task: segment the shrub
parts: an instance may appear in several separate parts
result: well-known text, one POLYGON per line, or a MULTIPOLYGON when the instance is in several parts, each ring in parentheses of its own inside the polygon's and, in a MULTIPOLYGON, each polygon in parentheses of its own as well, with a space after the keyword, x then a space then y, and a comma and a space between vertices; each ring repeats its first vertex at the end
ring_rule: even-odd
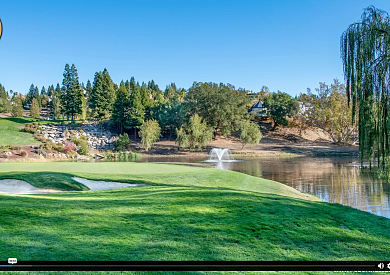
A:
POLYGON ((63 148, 63 152, 66 153, 72 152, 72 151, 74 152, 75 151, 77 147, 76 146, 73 142, 66 142, 63 148))
POLYGON ((48 140, 43 137, 38 135, 39 134, 34 134, 34 138, 41 142, 45 142, 48 140))
POLYGON ((83 140, 87 141, 89 139, 85 136, 81 136, 80 139, 83 140))
POLYGON ((53 149, 59 152, 63 152, 64 150, 64 148, 62 144, 53 144, 53 149))
POLYGON ((21 150, 20 153, 21 156, 24 157, 28 156, 28 154, 25 150, 21 150))
POLYGON ((50 151, 53 147, 53 142, 49 141, 46 142, 40 145, 40 148, 43 149, 48 150, 50 151))
POLYGON ((87 141, 79 139, 79 141, 80 141, 78 145, 79 145, 79 148, 78 153, 82 155, 87 155, 89 151, 89 149, 87 141))
POLYGON ((37 133, 37 130, 31 127, 26 127, 22 130, 25 132, 33 134, 37 133))
POLYGON ((45 157, 47 156, 47 152, 43 149, 37 149, 33 151, 35 153, 39 155, 41 155, 45 157))
POLYGON ((260 141, 262 137, 262 135, 258 125, 255 123, 248 121, 244 121, 246 122, 242 123, 241 128, 240 139, 242 139, 243 143, 244 143, 242 149, 247 144, 258 144, 260 141))
POLYGON ((129 137, 127 133, 123 133, 125 134, 119 136, 119 138, 115 143, 116 151, 124 151, 129 148, 128 147, 130 143, 130 141, 129 137))
POLYGON ((157 121, 155 120, 148 120, 142 124, 139 134, 142 140, 142 146, 146 149, 144 150, 149 151, 154 143, 159 140, 161 133, 161 129, 157 121))

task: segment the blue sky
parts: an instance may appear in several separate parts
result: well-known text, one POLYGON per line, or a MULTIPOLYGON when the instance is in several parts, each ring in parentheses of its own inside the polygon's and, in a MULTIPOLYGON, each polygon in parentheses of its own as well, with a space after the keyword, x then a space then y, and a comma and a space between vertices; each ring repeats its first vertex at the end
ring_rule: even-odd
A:
POLYGON ((310 87, 313 91, 320 82, 331 83, 335 77, 343 80, 339 47, 341 34, 350 24, 359 20, 364 8, 370 5, 390 12, 390 0, 288 1, 284 0, 262 1, 198 0, 76 1, 14 1, 0 1, 0 17, 3 23, 3 36, 0 41, 0 83, 9 89, 26 94, 32 82, 39 87, 61 83, 65 63, 76 64, 81 82, 92 81, 96 72, 107 68, 114 82, 118 83, 133 76, 138 82, 153 80, 162 88, 173 81, 180 87, 188 89, 194 81, 204 82, 229 83, 256 92, 265 84, 272 91, 280 90, 294 96, 310 87))

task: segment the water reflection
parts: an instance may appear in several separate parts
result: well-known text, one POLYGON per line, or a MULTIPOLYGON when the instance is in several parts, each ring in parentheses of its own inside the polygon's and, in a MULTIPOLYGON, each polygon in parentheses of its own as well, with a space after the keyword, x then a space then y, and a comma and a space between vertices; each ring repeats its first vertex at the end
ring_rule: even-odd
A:
MULTIPOLYGON (((359 160, 355 158, 305 158, 291 158, 287 159, 275 158, 255 158, 244 159, 244 162, 239 162, 231 163, 227 162, 213 163, 206 163, 211 167, 219 169, 236 171, 259 177, 262 177, 283 183, 300 191, 312 194, 327 202, 338 203, 349 206, 378 215, 390 218, 389 202, 390 200, 390 188, 388 183, 384 180, 376 178, 372 173, 362 172, 359 167, 348 165, 359 160)), ((142 161, 161 162, 173 162, 192 163, 201 161, 203 158, 193 158, 186 157, 182 158, 155 158, 145 159, 142 161)))

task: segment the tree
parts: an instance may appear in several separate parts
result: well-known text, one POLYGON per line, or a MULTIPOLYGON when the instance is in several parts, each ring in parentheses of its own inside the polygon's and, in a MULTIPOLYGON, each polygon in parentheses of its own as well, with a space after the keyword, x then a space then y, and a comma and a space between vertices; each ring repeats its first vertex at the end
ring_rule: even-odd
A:
POLYGON ((220 85, 213 83, 202 83, 194 82, 193 86, 189 90, 188 95, 185 96, 185 103, 187 107, 187 113, 192 114, 199 114, 209 126, 213 129, 214 133, 218 132, 225 136, 229 136, 231 132, 239 129, 239 126, 242 120, 247 118, 248 116, 247 104, 250 102, 245 91, 235 90, 233 86, 225 85, 221 83, 220 85))
POLYGON ((350 25, 346 31, 341 35, 341 54, 343 65, 348 101, 352 101, 352 117, 358 121, 359 141, 359 149, 361 161, 367 159, 371 162, 374 157, 375 149, 377 152, 377 160, 379 168, 390 174, 390 114, 389 110, 390 100, 390 81, 389 77, 390 71, 390 19, 389 14, 374 7, 370 6, 364 10, 361 21, 350 25))
POLYGON ((92 116, 99 120, 109 116, 111 114, 114 102, 115 102, 115 92, 113 83, 109 74, 108 73, 107 69, 104 69, 103 72, 96 72, 95 75, 92 89, 89 95, 90 107, 92 112, 92 116))
POLYGON ((242 150, 246 144, 259 144, 260 141, 262 137, 262 135, 258 125, 255 123, 248 120, 242 123, 241 128, 240 138, 243 142, 243 145, 242 150))
POLYGON ((46 95, 47 95, 46 90, 44 86, 42 86, 41 92, 41 96, 46 95))
POLYGON ((129 94, 123 81, 122 81, 120 85, 114 105, 113 109, 112 118, 113 123, 118 126, 120 134, 121 133, 125 130, 123 129, 129 129, 129 123, 128 125, 129 115, 129 104, 130 106, 129 98, 129 94))
POLYGON ((330 87, 324 83, 320 83, 320 88, 315 89, 318 93, 317 97, 311 97, 310 103, 312 107, 307 111, 312 117, 311 123, 327 132, 335 143, 349 143, 351 140, 351 136, 355 129, 355 128, 352 122, 352 109, 348 106, 348 102, 345 86, 335 79, 333 84, 330 87))
POLYGON ((72 120, 74 120, 75 116, 79 114, 82 114, 83 94, 79 81, 77 70, 74 64, 69 68, 69 64, 66 64, 63 76, 64 76, 61 89, 62 93, 62 103, 64 110, 65 115, 69 116, 70 114, 72 120))
POLYGON ((127 114, 127 124, 130 128, 134 128, 134 133, 136 138, 136 129, 140 127, 143 123, 145 118, 144 110, 144 106, 142 104, 142 100, 141 93, 139 85, 136 85, 131 88, 131 93, 129 99, 129 108, 127 114))
POLYGON ((153 107, 152 112, 152 118, 157 120, 162 129, 162 131, 171 135, 175 133, 175 129, 180 127, 184 123, 185 110, 184 106, 180 101, 174 100, 176 101, 169 101, 165 103, 159 104, 153 107))
POLYGON ((142 146, 146 149, 144 150, 149 151, 155 142, 158 141, 161 135, 161 129, 157 121, 155 120, 149 120, 144 122, 140 128, 140 130, 139 135, 142 141, 142 146))
POLYGON ((299 106, 297 100, 292 98, 289 94, 279 91, 276 93, 272 93, 265 97, 264 102, 264 107, 268 109, 270 117, 274 120, 274 129, 279 125, 287 125, 288 123, 286 116, 292 117, 298 112, 299 106))
POLYGON ((194 115, 190 117, 189 122, 185 124, 179 129, 177 129, 177 137, 176 141, 180 147, 187 147, 188 144, 191 150, 196 147, 200 150, 206 145, 208 141, 211 141, 213 136, 213 132, 207 124, 207 123, 202 121, 202 118, 198 114, 194 114, 194 115))
POLYGON ((0 83, 0 113, 10 112, 11 108, 9 97, 6 91, 5 90, 4 85, 3 87, 0 83))
POLYGON ((30 110, 31 113, 31 117, 40 119, 40 112, 41 110, 38 102, 36 98, 33 98, 30 110))
POLYGON ((36 88, 34 84, 31 84, 29 91, 26 96, 26 104, 31 104, 34 97, 35 98, 38 100, 39 103, 39 91, 37 86, 36 88))
POLYGON ((13 104, 11 110, 11 115, 14 117, 23 117, 23 104, 22 99, 18 96, 13 98, 13 104))
POLYGON ((49 115, 53 117, 55 118, 53 119, 59 119, 62 115, 62 109, 61 102, 59 96, 55 93, 53 93, 51 103, 50 101, 49 110, 49 115))
POLYGON ((116 151, 122 151, 127 150, 130 143, 130 141, 129 137, 127 133, 122 134, 124 135, 119 135, 119 139, 115 142, 116 151))

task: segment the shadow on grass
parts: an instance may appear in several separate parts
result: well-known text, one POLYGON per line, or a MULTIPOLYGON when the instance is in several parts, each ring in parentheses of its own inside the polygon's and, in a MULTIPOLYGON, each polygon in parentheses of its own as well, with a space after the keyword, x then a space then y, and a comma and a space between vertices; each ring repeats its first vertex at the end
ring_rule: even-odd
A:
POLYGON ((203 260, 347 260, 377 260, 390 257, 390 231, 390 220, 344 206, 325 203, 315 203, 279 196, 213 188, 152 186, 139 188, 126 188, 115 190, 84 193, 24 196, 2 196, 0 203, 0 223, 3 229, 0 238, 0 249, 3 255, 14 255, 25 260, 118 260, 203 260))

